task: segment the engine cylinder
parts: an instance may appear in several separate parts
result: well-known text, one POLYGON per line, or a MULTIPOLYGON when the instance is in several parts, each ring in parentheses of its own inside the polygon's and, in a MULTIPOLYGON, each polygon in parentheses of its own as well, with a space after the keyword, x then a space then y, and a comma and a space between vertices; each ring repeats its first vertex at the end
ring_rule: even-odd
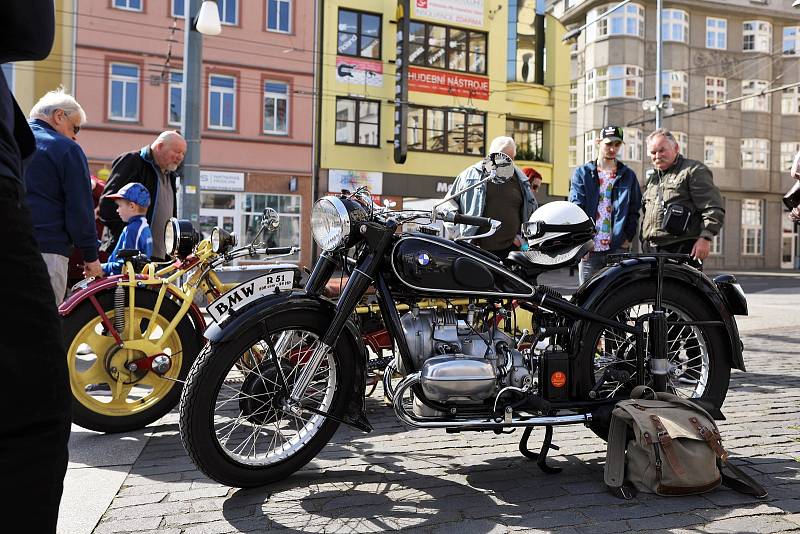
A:
POLYGON ((420 383, 425 396, 432 400, 440 402, 466 401, 473 402, 480 402, 494 395, 496 388, 496 376, 494 368, 488 360, 474 358, 458 357, 449 355, 429 358, 422 367, 420 383))

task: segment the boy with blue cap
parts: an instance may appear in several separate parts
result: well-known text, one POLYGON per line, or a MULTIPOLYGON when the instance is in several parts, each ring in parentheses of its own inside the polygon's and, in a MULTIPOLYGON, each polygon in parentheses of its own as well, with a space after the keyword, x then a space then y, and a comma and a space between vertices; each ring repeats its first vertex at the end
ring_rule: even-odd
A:
POLYGON ((125 261, 117 257, 119 250, 136 249, 149 258, 152 254, 153 244, 152 233, 146 218, 147 210, 150 204, 150 195, 148 191, 141 183, 131 182, 120 188, 118 192, 107 197, 114 200, 117 205, 117 211, 120 217, 127 225, 123 230, 115 247, 107 262, 102 264, 104 272, 108 275, 121 273, 125 261))

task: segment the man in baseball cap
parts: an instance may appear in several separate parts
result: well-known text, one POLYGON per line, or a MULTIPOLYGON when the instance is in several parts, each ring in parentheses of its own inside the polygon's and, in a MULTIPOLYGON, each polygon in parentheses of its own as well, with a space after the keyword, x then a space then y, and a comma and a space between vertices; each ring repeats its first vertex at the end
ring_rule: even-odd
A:
POLYGON ((623 137, 623 129, 617 126, 610 125, 601 129, 600 138, 596 140, 598 157, 575 169, 571 182, 569 200, 579 205, 589 217, 595 221, 594 249, 581 260, 579 268, 579 282, 582 284, 605 265, 607 255, 629 252, 638 224, 642 195, 636 175, 631 169, 618 160, 618 152, 622 149, 623 137))
POLYGON ((149 258, 152 254, 153 242, 151 231, 146 218, 147 210, 150 204, 150 195, 145 186, 137 182, 131 182, 120 188, 117 192, 106 197, 113 200, 117 205, 117 211, 122 221, 127 223, 114 249, 107 262, 102 264, 103 270, 106 274, 120 274, 125 261, 118 257, 118 251, 126 249, 135 249, 149 258))

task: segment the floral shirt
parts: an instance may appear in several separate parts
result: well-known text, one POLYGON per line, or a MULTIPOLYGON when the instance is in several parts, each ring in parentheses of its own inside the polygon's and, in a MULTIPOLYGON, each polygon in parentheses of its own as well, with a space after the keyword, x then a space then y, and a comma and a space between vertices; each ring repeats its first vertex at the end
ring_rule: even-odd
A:
POLYGON ((598 168, 597 172, 599 180, 599 200, 597 212, 595 219, 597 232, 594 238, 594 251, 600 252, 609 250, 612 237, 611 233, 613 220, 612 209, 613 211, 612 196, 613 185, 616 179, 616 170, 607 171, 598 168))

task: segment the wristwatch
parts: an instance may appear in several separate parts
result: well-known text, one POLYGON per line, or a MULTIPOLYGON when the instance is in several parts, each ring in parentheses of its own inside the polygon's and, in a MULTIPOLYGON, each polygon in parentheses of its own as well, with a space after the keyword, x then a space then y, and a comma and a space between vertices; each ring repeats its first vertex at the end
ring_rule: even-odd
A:
POLYGON ((706 240, 710 242, 713 242, 713 239, 707 236, 701 236, 701 238, 706 240))

